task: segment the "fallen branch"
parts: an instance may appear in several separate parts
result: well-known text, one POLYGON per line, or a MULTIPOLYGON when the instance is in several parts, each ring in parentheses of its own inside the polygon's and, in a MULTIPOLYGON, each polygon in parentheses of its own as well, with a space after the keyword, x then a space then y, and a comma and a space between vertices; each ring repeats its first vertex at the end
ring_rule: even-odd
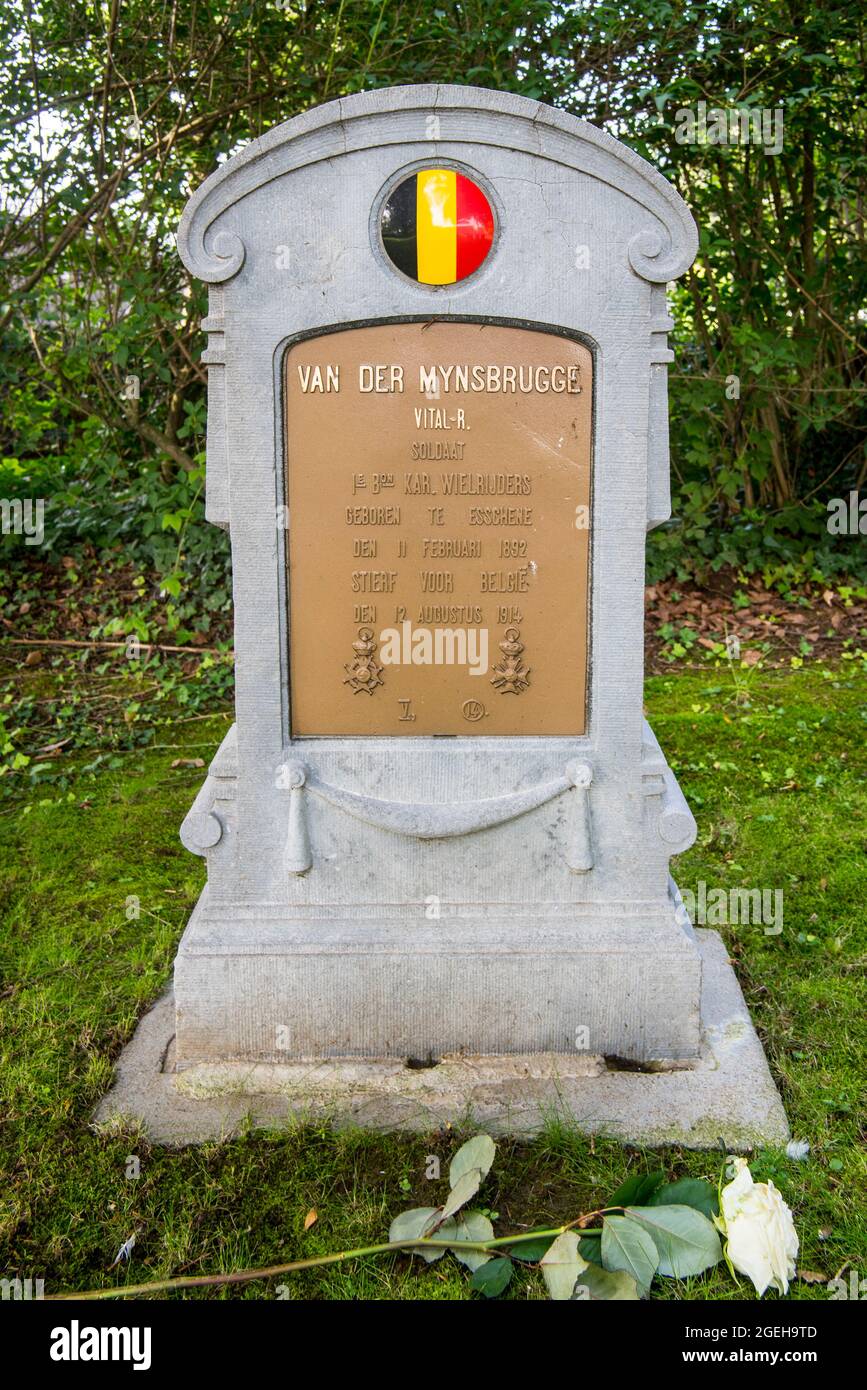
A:
MULTIPOLYGON (((129 644, 129 638, 125 641, 89 641, 70 639, 52 639, 8 638, 9 645, 22 645, 35 647, 44 646, 54 646, 87 649, 111 649, 126 648, 129 644)), ((233 654, 213 647, 175 646, 143 641, 139 640, 139 648, 172 653, 211 654, 233 656, 233 654)))

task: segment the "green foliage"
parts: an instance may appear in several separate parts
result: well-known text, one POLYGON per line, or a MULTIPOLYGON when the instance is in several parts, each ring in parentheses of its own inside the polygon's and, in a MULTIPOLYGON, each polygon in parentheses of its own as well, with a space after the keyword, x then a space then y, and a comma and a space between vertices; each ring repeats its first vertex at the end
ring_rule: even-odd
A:
POLYGON ((671 576, 683 581, 694 579, 703 584, 712 584, 714 575, 727 568, 742 576, 760 576, 765 586, 783 593, 810 584, 824 584, 848 576, 867 577, 867 563, 858 536, 834 536, 827 531, 828 512, 822 503, 790 504, 770 513, 751 506, 728 515, 713 501, 710 487, 705 484, 690 484, 681 488, 674 501, 679 516, 648 535, 647 568, 649 582, 671 576))
POLYGON ((683 1178, 676 1182, 663 1185, 657 1188, 646 1199, 646 1206, 664 1205, 684 1205, 695 1209, 710 1219, 719 1213, 718 1191, 713 1185, 703 1179, 683 1178))
POLYGON ((647 1294, 659 1266, 659 1256, 654 1239, 639 1223, 628 1216, 609 1215, 604 1218, 600 1252, 603 1267, 610 1271, 621 1270, 630 1275, 640 1293, 647 1294))
POLYGON ((653 1194, 665 1181, 665 1175, 663 1171, 655 1171, 648 1174, 634 1174, 613 1193, 608 1204, 613 1207, 624 1207, 628 1205, 641 1203, 650 1200, 653 1194))
MULTIPOLYGON (((106 15, 80 0, 48 0, 35 9, 7 6, 0 18, 0 180, 5 192, 0 214, 0 325, 3 333, 0 497, 46 497, 49 546, 68 555, 80 541, 123 550, 162 578, 163 596, 176 601, 191 592, 201 566, 225 588, 228 546, 221 532, 201 525, 206 373, 199 360, 205 287, 188 279, 174 249, 174 231, 186 197, 221 161, 267 129, 321 101, 386 84, 465 81, 548 101, 618 135, 671 179, 692 206, 702 232, 698 261, 672 294, 677 359, 671 381, 674 507, 681 525, 651 538, 651 574, 710 575, 725 564, 788 582, 853 573, 863 547, 827 533, 825 502, 864 484, 867 377, 862 306, 867 295, 864 218, 866 160, 860 123, 862 31, 857 6, 838 0, 809 5, 772 0, 734 10, 726 0, 598 0, 581 6, 556 0, 449 0, 433 8, 420 0, 279 6, 228 0, 204 8, 189 0, 162 7, 131 0, 106 15), (700 100, 730 111, 783 113, 783 140, 774 154, 752 143, 681 142, 682 116, 700 100)), ((7 553, 24 543, 5 536, 7 553)))
MULTIPOLYGON (((142 644, 161 637, 162 631, 153 620, 154 601, 142 602, 123 618, 93 627, 90 634, 119 639, 116 647, 94 653, 87 649, 73 652, 49 647, 45 659, 30 671, 15 666, 8 675, 0 674, 0 802, 17 801, 28 795, 54 793, 73 797, 72 785, 92 781, 123 766, 123 754, 150 746, 222 708, 232 691, 233 664, 230 652, 221 650, 198 653, 193 647, 182 657, 142 647, 136 656, 128 652, 130 636, 138 637, 142 644)), ((184 641, 196 635, 179 625, 170 636, 184 641)))
POLYGON ((497 1257, 484 1262, 474 1273, 470 1283, 471 1291, 483 1293, 486 1297, 493 1298, 504 1292, 511 1280, 512 1274, 512 1260, 504 1257, 497 1257))
MULTIPOLYGON (((718 1235, 712 1223, 699 1211, 686 1205, 660 1205, 652 1207, 626 1207, 625 1219, 634 1222, 651 1237, 658 1256, 656 1267, 660 1274, 680 1278, 700 1274, 722 1259, 722 1250, 718 1235)), ((605 1260, 605 1235, 603 1231, 603 1263, 605 1260)))
MULTIPOLYGON (((461 1209, 476 1194, 489 1171, 495 1155, 495 1145, 488 1135, 479 1135, 465 1143, 452 1158, 449 1171, 450 1191, 444 1203, 436 1208, 416 1208, 405 1212, 394 1219, 389 1230, 389 1241, 393 1243, 408 1240, 435 1240, 448 1243, 434 1248, 417 1247, 413 1250, 428 1263, 436 1261, 450 1248, 452 1254, 475 1274, 491 1257, 482 1250, 469 1248, 493 1239, 493 1228, 489 1219, 483 1212, 473 1210, 462 1213, 461 1209)), ((492 1285, 485 1285, 485 1291, 490 1297, 492 1285)))
POLYGON ((538 1262, 551 1299, 634 1299, 647 1296, 656 1273, 681 1278, 701 1274, 724 1258, 719 1235, 704 1210, 713 1204, 715 1190, 706 1181, 691 1179, 663 1186, 664 1173, 632 1176, 605 1204, 603 1212, 572 1220, 566 1228, 494 1240, 493 1226, 485 1215, 475 1210, 456 1215, 477 1191, 492 1166, 496 1148, 489 1136, 479 1135, 465 1142, 451 1161, 449 1173, 450 1193, 438 1208, 423 1207, 405 1211, 393 1220, 388 1234, 390 1243, 413 1242, 412 1252, 431 1264, 449 1251, 472 1271, 471 1289, 491 1299, 504 1291, 510 1282, 513 1260, 524 1264, 538 1262), (584 1256, 582 1230, 595 1215, 602 1215, 601 1242, 596 1263, 584 1256), (640 1195, 657 1198, 653 1208, 626 1205, 640 1195), (506 1246, 504 1255, 494 1258, 494 1250, 506 1246))

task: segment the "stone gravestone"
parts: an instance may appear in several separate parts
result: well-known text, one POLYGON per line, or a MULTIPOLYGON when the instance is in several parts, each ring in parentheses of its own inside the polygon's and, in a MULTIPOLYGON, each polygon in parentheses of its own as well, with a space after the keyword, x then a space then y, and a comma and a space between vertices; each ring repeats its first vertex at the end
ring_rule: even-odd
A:
POLYGON ((175 960, 174 1096, 194 1134, 196 1097, 272 1091, 291 1105, 332 1104, 378 1123, 417 1123, 476 1110, 500 1127, 533 1128, 544 1101, 563 1102, 578 1124, 646 1141, 781 1138, 786 1122, 719 937, 692 931, 668 866, 695 839, 696 823, 642 711, 645 532, 669 517, 666 285, 691 265, 698 238, 689 210, 668 182, 624 145, 569 115, 513 95, 455 86, 379 90, 327 104, 274 129, 222 165, 189 200, 178 245, 189 273, 209 283, 207 519, 231 532, 235 614, 236 718, 180 831, 185 846, 207 859, 207 882, 175 960))

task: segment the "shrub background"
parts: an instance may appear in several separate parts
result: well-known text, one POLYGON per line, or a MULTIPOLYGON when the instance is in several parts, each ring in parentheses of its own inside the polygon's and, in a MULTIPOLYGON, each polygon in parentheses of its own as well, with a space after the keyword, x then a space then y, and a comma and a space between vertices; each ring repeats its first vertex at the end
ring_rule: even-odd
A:
POLYGON ((48 557, 68 555, 83 544, 133 560, 158 578, 163 596, 203 613, 202 565, 228 602, 226 537, 201 523, 205 401, 199 322, 205 307, 205 288, 189 280, 174 250, 174 231, 185 200, 217 163, 275 124, 341 94, 394 83, 461 82, 513 91, 568 109, 626 141, 673 182, 695 212, 702 233, 698 261, 673 293, 676 360, 670 379, 676 525, 651 539, 650 576, 698 577, 732 565, 783 585, 854 573, 864 548, 827 532, 825 502, 866 482, 865 225, 864 12, 854 0, 760 0, 751 6, 659 0, 571 3, 505 0, 446 2, 201 0, 49 0, 21 7, 6 1, 0 16, 0 206, 2 389, 0 496, 48 498, 48 557), (783 112, 784 143, 777 156, 753 145, 679 144, 677 111, 697 104, 783 112), (140 400, 125 399, 126 377, 139 378, 140 400))

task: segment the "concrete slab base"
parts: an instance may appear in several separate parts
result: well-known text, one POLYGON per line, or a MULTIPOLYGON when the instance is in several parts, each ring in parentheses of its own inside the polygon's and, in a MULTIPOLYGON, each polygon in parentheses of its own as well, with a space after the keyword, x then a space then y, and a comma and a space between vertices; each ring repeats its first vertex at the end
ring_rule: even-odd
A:
POLYGON ((285 1063, 203 1062, 176 1072, 173 1058, 174 1003, 169 991, 142 1020, 118 1062, 116 1083, 95 1111, 94 1125, 103 1130, 139 1123, 152 1142, 174 1145, 230 1138, 247 1126, 273 1129, 325 1118, 336 1127, 357 1126, 382 1130, 430 1131, 446 1124, 469 1125, 496 1134, 530 1136, 554 1116, 583 1132, 644 1146, 679 1144, 694 1148, 715 1147, 722 1139, 728 1151, 741 1151, 763 1144, 783 1144, 790 1138, 785 1113, 719 934, 703 929, 696 933, 702 957, 702 1046, 699 1060, 684 1064, 652 1063, 639 1070, 596 1055, 549 1053, 501 1056, 450 1055, 429 1066, 413 1066, 399 1060, 338 1059, 285 1063))

